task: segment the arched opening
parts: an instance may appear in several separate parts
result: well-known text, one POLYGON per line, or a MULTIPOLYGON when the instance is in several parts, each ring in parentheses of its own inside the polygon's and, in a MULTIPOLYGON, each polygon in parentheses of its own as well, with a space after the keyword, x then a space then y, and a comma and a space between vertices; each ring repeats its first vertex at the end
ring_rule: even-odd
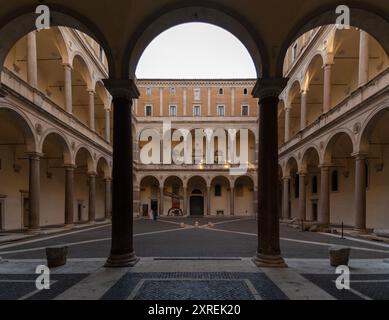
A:
POLYGON ((209 206, 210 202, 208 200, 210 195, 207 194, 207 184, 204 178, 199 176, 196 176, 189 179, 187 186, 188 194, 190 195, 189 204, 189 216, 201 216, 210 215, 209 210, 210 210, 209 206))
POLYGON ((86 62, 80 55, 76 55, 73 60, 72 85, 73 107, 73 113, 76 118, 85 125, 92 129, 94 125, 91 123, 90 106, 90 95, 93 95, 93 99, 95 98, 93 92, 91 88, 91 74, 86 62))
POLYGON ((75 173, 74 180, 75 190, 74 190, 77 208, 75 214, 75 221, 79 223, 86 222, 93 222, 95 219, 95 182, 96 174, 93 168, 93 160, 90 151, 83 147, 77 151, 75 161, 76 168, 75 173))
POLYGON ((301 123, 301 87, 299 82, 295 81, 292 85, 289 91, 288 96, 288 106, 286 107, 290 108, 289 113, 289 121, 288 125, 289 127, 289 131, 288 135, 290 138, 294 136, 300 131, 301 123))
POLYGON ((102 156, 97 163, 96 189, 96 221, 107 219, 111 216, 111 174, 109 166, 107 160, 102 156))
POLYGON ((389 108, 384 108, 369 118, 368 122, 364 126, 360 145, 359 149, 364 156, 367 170, 366 171, 366 227, 369 229, 389 229, 389 218, 387 213, 387 209, 389 204, 388 198, 389 188, 388 179, 389 169, 389 131, 388 127, 389 115, 389 108))
POLYGON ((213 179, 211 183, 211 188, 210 192, 211 196, 211 211, 210 215, 221 216, 234 215, 233 200, 231 203, 231 196, 233 196, 231 187, 230 182, 226 177, 222 176, 218 176, 213 179))
POLYGON ((284 200, 289 202, 283 205, 287 208, 285 213, 283 213, 287 215, 287 218, 298 218, 299 194, 298 195, 299 190, 298 169, 298 164, 296 158, 290 158, 287 163, 286 170, 285 174, 286 174, 288 186, 287 194, 288 194, 287 200, 284 200))
POLYGON ((286 142, 285 139, 285 102, 282 100, 280 100, 278 106, 278 145, 280 146, 286 142))
POLYGON ((234 206, 234 212, 236 216, 255 216, 257 210, 255 207, 254 183, 251 177, 247 176, 242 176, 235 180, 234 189, 234 199, 235 197, 234 206))
POLYGON ((320 161, 319 154, 315 147, 311 147, 304 152, 302 163, 303 171, 306 175, 305 184, 306 182, 306 204, 305 202, 306 210, 306 220, 311 221, 318 221, 319 202, 320 180, 320 167, 319 169, 320 161))
POLYGON ((40 161, 41 185, 41 194, 46 196, 41 197, 41 226, 56 225, 63 225, 65 222, 65 165, 70 163, 70 152, 67 144, 64 138, 59 133, 52 133, 45 137, 42 147, 43 156, 40 161))
POLYGON ((354 201, 355 169, 355 161, 352 156, 354 149, 353 141, 349 134, 341 132, 334 135, 330 140, 326 148, 324 160, 326 164, 330 164, 329 177, 330 177, 328 186, 330 194, 330 224, 340 225, 343 223, 347 226, 354 226, 354 216, 350 213, 349 206, 354 201), (334 171, 338 171, 338 191, 331 191, 331 185, 334 171))
POLYGON ((0 179, 3 183, 0 183, 0 210, 1 230, 7 231, 28 229, 31 225, 30 217, 29 196, 29 174, 30 168, 28 158, 28 153, 36 151, 35 140, 32 130, 26 118, 17 112, 11 109, 0 107, 0 162, 1 166, 0 175, 0 179))
POLYGON ((111 98, 101 81, 96 83, 95 90, 95 103, 94 101, 95 109, 95 130, 97 134, 109 141, 111 136, 111 132, 110 131, 112 126, 111 123, 112 119, 111 118, 111 108, 110 104, 111 98))
POLYGON ((185 199, 184 198, 183 182, 180 177, 175 176, 171 176, 166 179, 164 185, 164 215, 173 216, 179 215, 180 216, 187 215, 184 212, 184 203, 185 199))
POLYGON ((142 179, 140 183, 140 215, 144 217, 152 216, 156 216, 159 214, 162 202, 160 190, 160 183, 158 179, 152 176, 147 176, 142 179))

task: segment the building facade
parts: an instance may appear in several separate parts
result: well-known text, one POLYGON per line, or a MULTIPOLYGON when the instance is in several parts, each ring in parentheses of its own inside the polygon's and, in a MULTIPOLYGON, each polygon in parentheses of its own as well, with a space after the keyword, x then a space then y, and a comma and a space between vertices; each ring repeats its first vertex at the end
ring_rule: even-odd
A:
POLYGON ((151 80, 143 79, 136 82, 141 95, 134 103, 134 119, 133 134, 136 138, 135 167, 135 199, 134 208, 140 211, 135 213, 145 217, 152 211, 162 216, 179 214, 185 216, 254 216, 256 211, 256 150, 258 138, 258 101, 251 95, 256 79, 206 80, 151 80), (184 163, 167 163, 163 157, 168 147, 163 145, 163 137, 169 134, 172 139, 172 146, 168 153, 169 157, 181 140, 175 136, 181 129, 191 134, 191 160, 184 163), (227 153, 234 148, 239 155, 242 140, 247 146, 247 171, 240 174, 231 174, 231 169, 236 166, 227 153), (145 164, 141 153, 150 143, 158 155, 157 159, 162 161, 145 164), (212 129, 213 133, 196 141, 196 130, 206 131, 212 129), (236 130, 236 142, 229 149, 229 130, 236 130), (247 131, 247 140, 240 137, 242 129, 247 131), (164 130, 164 125, 169 124, 172 128, 168 131, 164 130), (198 150, 203 151, 201 156, 196 156, 198 150), (208 154, 213 145, 212 155, 208 154))
POLYGON ((108 75, 106 58, 99 45, 83 33, 67 28, 60 27, 31 33, 19 40, 9 53, 1 73, 0 122, 0 231, 36 230, 45 227, 63 225, 71 226, 76 223, 92 222, 109 218, 111 214, 111 176, 112 156, 111 133, 111 98, 101 81, 108 75))
POLYGON ((389 88, 389 60, 385 52, 376 40, 362 30, 355 28, 341 30, 332 25, 313 30, 299 38, 288 51, 284 66, 284 74, 290 81, 280 96, 279 113, 279 174, 283 190, 281 202, 283 220, 295 219, 307 221, 316 221, 324 225, 345 225, 362 232, 389 227, 389 217, 387 209, 389 205, 389 132, 388 128, 389 88))

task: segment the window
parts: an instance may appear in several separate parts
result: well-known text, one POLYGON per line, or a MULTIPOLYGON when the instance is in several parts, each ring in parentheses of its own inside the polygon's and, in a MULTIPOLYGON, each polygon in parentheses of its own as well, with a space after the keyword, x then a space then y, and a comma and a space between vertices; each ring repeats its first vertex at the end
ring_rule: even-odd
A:
POLYGON ((173 105, 171 107, 170 105, 169 111, 169 115, 172 117, 176 117, 177 115, 177 106, 173 105))
POLYGON ((199 89, 194 89, 194 100, 197 101, 201 100, 201 90, 199 89))
POLYGON ((317 176, 313 176, 312 181, 312 194, 316 194, 315 195, 318 193, 318 180, 317 176))
POLYGON ((248 89, 246 88, 244 88, 243 93, 244 95, 248 95, 248 89))
POLYGON ((152 94, 152 88, 146 88, 146 94, 147 96, 151 96, 152 94))
POLYGON ((243 105, 241 111, 241 116, 249 116, 249 106, 245 105, 243 105))
POLYGON ((221 197, 222 195, 222 188, 220 184, 216 184, 218 185, 215 185, 215 197, 221 197))
POLYGON ((338 192, 339 190, 339 177, 338 172, 339 171, 335 170, 332 172, 331 183, 331 188, 332 192, 338 192))
POLYGON ((99 57, 100 61, 103 61, 104 55, 104 51, 102 47, 100 45, 99 50, 99 57))
POLYGON ((217 108, 217 115, 222 117, 225 116, 225 107, 223 105, 219 105, 217 108))
POLYGON ((175 96, 176 94, 176 88, 175 87, 171 87, 170 90, 170 95, 175 96))
POLYGON ((150 105, 146 105, 145 108, 145 116, 148 117, 152 117, 152 106, 150 105))
POLYGON ((225 89, 221 88, 219 90, 219 95, 224 95, 224 90, 225 89))
POLYGON ((199 105, 195 105, 194 107, 193 105, 193 116, 196 117, 200 117, 201 115, 201 107, 199 105))

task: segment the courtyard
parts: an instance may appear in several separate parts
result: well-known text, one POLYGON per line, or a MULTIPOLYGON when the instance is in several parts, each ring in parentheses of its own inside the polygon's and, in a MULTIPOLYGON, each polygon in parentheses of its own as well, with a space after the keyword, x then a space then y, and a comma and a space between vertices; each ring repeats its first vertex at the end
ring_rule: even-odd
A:
POLYGON ((134 268, 103 269, 111 243, 111 224, 93 225, 84 229, 37 236, 0 246, 0 299, 45 300, 50 299, 69 300, 194 300, 325 300, 340 299, 387 300, 389 295, 389 244, 373 242, 334 235, 306 232, 281 225, 281 249, 289 268, 283 269, 258 268, 252 261, 257 247, 256 222, 253 218, 162 218, 157 221, 138 219, 134 221, 134 246, 140 261, 134 268), (35 270, 38 265, 45 264, 45 247, 67 246, 69 250, 68 265, 51 270, 51 290, 37 290, 35 286, 35 270), (333 245, 349 246, 352 250, 350 264, 351 290, 337 290, 335 282, 338 276, 330 265, 328 250, 333 245))

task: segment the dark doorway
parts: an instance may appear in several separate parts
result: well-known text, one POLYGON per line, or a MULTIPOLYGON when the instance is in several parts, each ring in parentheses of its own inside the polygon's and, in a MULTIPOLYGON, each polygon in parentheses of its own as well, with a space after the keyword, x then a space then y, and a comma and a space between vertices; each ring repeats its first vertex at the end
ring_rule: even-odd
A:
POLYGON ((23 226, 26 230, 27 229, 30 227, 30 215, 29 202, 29 198, 27 197, 23 197, 23 226))
POLYGON ((158 214, 158 200, 151 200, 151 208, 153 215, 153 216, 157 216, 158 214))
POLYGON ((193 190, 192 194, 190 198, 190 215, 195 216, 204 216, 204 198, 201 191, 199 190, 193 190))
POLYGON ((142 213, 143 217, 147 217, 149 214, 149 208, 148 204, 143 204, 142 207, 142 213))

